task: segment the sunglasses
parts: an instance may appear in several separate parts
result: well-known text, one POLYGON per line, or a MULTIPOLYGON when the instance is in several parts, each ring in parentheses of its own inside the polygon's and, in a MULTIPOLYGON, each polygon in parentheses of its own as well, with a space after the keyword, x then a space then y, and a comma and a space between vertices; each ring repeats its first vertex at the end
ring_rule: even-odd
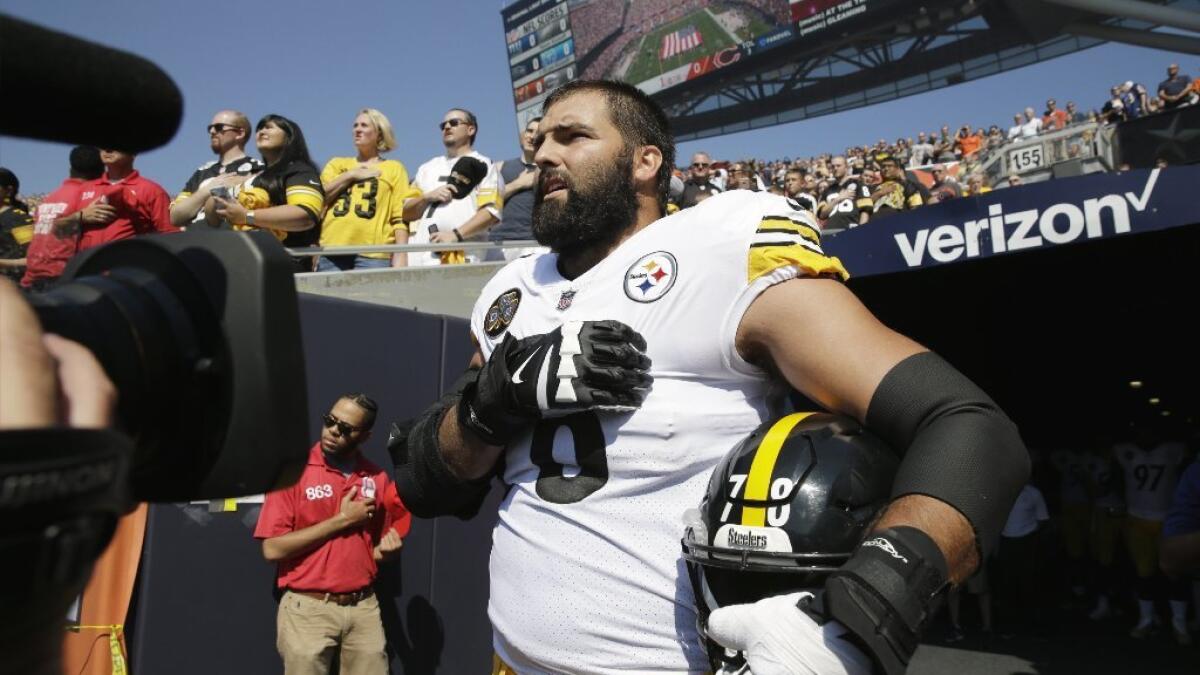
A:
POLYGON ((710 163, 701 163, 697 162, 692 164, 692 168, 706 168, 710 166, 710 163))
POLYGON ((453 128, 467 123, 466 121, 459 119, 450 119, 440 123, 439 128, 444 131, 448 128, 453 128))
POLYGON ((226 131, 239 129, 239 127, 232 125, 217 123, 219 124, 211 124, 206 127, 207 131, 210 135, 222 133, 226 131))
POLYGON ((355 426, 341 420, 328 413, 323 416, 323 423, 325 428, 331 428, 336 426, 341 435, 346 436, 355 431, 359 431, 363 428, 355 426))

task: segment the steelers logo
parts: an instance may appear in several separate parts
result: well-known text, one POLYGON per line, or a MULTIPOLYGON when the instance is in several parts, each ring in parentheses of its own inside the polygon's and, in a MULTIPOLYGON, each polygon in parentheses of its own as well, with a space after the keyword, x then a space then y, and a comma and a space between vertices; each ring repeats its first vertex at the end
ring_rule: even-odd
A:
POLYGON ((495 338, 502 334, 512 322, 521 300, 521 290, 513 288, 500 295, 490 306, 484 318, 484 330, 488 337, 495 338))
POLYGON ((624 289, 627 297, 637 302, 646 303, 654 302, 664 296, 674 285, 678 271, 677 262, 673 255, 664 251, 658 251, 642 257, 629 268, 625 276, 624 289))

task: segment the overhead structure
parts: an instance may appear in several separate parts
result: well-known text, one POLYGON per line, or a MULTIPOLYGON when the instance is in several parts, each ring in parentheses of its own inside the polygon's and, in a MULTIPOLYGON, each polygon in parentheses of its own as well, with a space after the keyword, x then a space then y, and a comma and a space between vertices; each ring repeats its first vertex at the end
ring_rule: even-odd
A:
POLYGON ((1180 31, 1200 31, 1200 0, 926 0, 917 3, 901 0, 519 0, 502 9, 519 126, 540 112, 542 102, 553 89, 576 78, 612 78, 630 82, 655 97, 670 114, 678 140, 689 140, 781 124, 862 107, 977 79, 1113 41, 1200 54, 1200 38, 1180 31))

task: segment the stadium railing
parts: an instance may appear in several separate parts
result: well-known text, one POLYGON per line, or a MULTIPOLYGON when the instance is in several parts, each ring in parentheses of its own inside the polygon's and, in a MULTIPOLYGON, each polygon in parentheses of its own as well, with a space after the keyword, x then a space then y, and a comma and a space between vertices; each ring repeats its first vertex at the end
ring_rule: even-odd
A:
POLYGON ((1004 178, 1014 174, 1020 176, 1025 183, 1047 180, 1053 176, 1053 167, 1061 162, 1080 160, 1083 174, 1110 171, 1114 168, 1114 126, 1095 123, 1082 123, 1060 130, 1048 132, 1031 138, 1018 140, 989 151, 976 170, 984 174, 990 184, 1001 185, 1004 178))

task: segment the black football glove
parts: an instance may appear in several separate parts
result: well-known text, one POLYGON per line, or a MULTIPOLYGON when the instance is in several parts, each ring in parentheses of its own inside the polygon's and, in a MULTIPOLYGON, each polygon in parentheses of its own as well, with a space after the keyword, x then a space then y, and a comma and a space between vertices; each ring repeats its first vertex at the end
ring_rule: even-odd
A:
POLYGON ((551 332, 518 339, 509 334, 479 372, 477 379, 464 389, 458 408, 460 423, 491 445, 505 445, 537 418, 591 409, 629 411, 639 407, 648 393, 651 381, 645 339, 622 322, 606 321, 570 321, 551 332))

